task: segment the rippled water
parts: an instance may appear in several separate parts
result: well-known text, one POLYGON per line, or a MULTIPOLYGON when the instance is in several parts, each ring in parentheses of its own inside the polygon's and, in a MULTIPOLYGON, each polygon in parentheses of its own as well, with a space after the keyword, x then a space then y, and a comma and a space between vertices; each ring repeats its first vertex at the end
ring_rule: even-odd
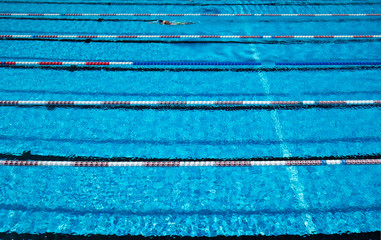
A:
MULTIPOLYGON (((56 167, 18 167, 2 166, 0 173, 0 232, 35 233, 49 232, 83 234, 214 236, 219 235, 269 235, 381 231, 379 224, 381 195, 379 166, 261 167, 96 168, 56 167)), ((188 40, 178 40, 174 43, 161 39, 159 43, 148 39, 143 42, 118 42, 23 40, 4 40, 0 41, 0 61, 212 61, 259 61, 264 68, 238 71, 199 71, 189 67, 183 71, 165 70, 158 67, 125 69, 39 68, 15 67, 0 67, 0 100, 27 100, 98 101, 149 100, 172 101, 257 100, 261 101, 318 100, 366 100, 381 99, 380 71, 378 67, 345 69, 337 68, 273 69, 273 63, 279 61, 323 62, 328 61, 380 61, 381 44, 378 39, 347 40, 240 39, 188 40)), ((281 157, 366 157, 380 155, 380 108, 373 106, 364 107, 225 110, 153 109, 98 109, 29 107, 4 107, 0 108, 0 154, 19 156, 24 153, 54 158, 76 156, 90 157, 171 158, 197 159, 212 158, 223 159, 281 157)), ((197 24, 182 26, 164 26, 147 23, 159 18, 150 16, 134 17, 0 17, 0 34, 63 34, 232 35, 380 35, 380 17, 160 17, 168 20, 189 21, 197 24)), ((155 5, 155 1, 96 1, 103 4, 90 4, 95 1, 73 0, 72 4, 50 0, 43 3, 4 1, 0 3, 1 12, 66 13, 213 13, 381 13, 381 4, 373 1, 310 1, 297 4, 293 1, 229 1, 229 5, 221 5, 221 1, 171 1, 171 5, 155 5)))

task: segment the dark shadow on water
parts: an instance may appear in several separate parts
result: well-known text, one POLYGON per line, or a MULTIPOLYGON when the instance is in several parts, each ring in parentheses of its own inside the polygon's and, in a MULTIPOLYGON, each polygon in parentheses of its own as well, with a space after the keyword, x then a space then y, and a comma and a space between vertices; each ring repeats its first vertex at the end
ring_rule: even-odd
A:
MULTIPOLYGON (((98 92, 82 91, 64 91, 42 90, 18 90, 0 89, 0 93, 19 94, 37 94, 41 95, 46 94, 69 95, 86 96, 98 96, 129 97, 190 97, 264 97, 268 96, 283 97, 289 97, 291 93, 239 93, 241 92, 235 93, 160 93, 156 92, 152 93, 142 92, 143 93, 131 92, 132 93, 124 92, 104 92, 96 91, 98 92)), ((300 93, 301 95, 312 96, 322 96, 343 95, 374 94, 381 94, 381 90, 373 90, 369 91, 335 91, 313 92, 304 92, 300 93)))
POLYGON ((63 213, 66 215, 80 215, 91 214, 98 215, 102 214, 111 215, 122 215, 145 216, 181 215, 189 216, 190 215, 208 215, 206 216, 215 215, 227 216, 238 215, 279 215, 283 214, 288 215, 296 215, 310 213, 351 213, 360 211, 363 212, 373 212, 381 210, 381 205, 369 206, 339 207, 323 208, 296 209, 291 206, 288 208, 283 210, 271 209, 245 210, 229 210, 231 209, 221 210, 216 209, 214 210, 207 209, 199 210, 181 211, 172 209, 142 210, 137 209, 133 210, 121 209, 82 209, 84 208, 77 209, 62 207, 51 208, 40 206, 28 206, 17 204, 0 204, 0 209, 3 210, 22 211, 29 212, 36 212, 63 213))
MULTIPOLYGON (((362 17, 351 16, 347 17, 317 17, 319 16, 311 17, 266 17, 248 16, 246 17, 231 17, 235 20, 227 20, 226 18, 220 17, 216 17, 215 22, 233 22, 237 23, 248 21, 259 23, 270 23, 277 22, 298 23, 309 22, 307 23, 316 22, 333 22, 337 23, 360 22, 380 22, 381 16, 377 16, 371 17, 370 16, 362 17)), ((117 16, 109 16, 112 18, 103 18, 99 16, 95 16, 91 18, 87 17, 79 18, 74 18, 70 16, 51 17, 13 16, 0 16, 0 19, 11 20, 22 20, 53 21, 82 21, 105 22, 150 22, 165 17, 163 16, 144 16, 146 17, 150 17, 150 19, 137 19, 136 20, 137 16, 130 16, 136 19, 121 18, 117 16)), ((205 16, 196 16, 201 20, 205 16)), ((190 18, 193 16, 183 16, 190 18)))
POLYGON ((22 93, 29 94, 27 93, 34 94, 53 94, 68 95, 72 95, 85 96, 83 95, 92 96, 102 96, 135 97, 256 97, 260 96, 262 97, 269 96, 286 97, 290 94, 276 93, 271 93, 267 94, 263 93, 148 93, 144 92, 140 93, 131 93, 121 92, 117 93, 107 92, 93 92, 85 91, 87 92, 71 91, 61 91, 39 90, 16 90, 0 89, 0 93, 13 93, 18 94, 22 93))

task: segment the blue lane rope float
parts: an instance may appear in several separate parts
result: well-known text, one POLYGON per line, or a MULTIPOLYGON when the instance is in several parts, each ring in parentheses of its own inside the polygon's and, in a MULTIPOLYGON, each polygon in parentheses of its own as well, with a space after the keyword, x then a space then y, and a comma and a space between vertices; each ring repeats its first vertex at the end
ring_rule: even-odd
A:
POLYGON ((282 66, 295 66, 314 65, 341 65, 373 65, 373 66, 377 65, 381 65, 381 62, 364 62, 358 61, 356 62, 275 62, 275 65, 282 66))

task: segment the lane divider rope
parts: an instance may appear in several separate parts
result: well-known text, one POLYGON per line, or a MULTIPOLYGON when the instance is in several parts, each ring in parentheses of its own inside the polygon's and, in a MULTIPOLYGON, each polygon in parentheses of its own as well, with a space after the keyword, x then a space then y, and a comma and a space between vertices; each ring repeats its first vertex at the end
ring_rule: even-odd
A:
MULTIPOLYGON (((152 65, 156 66, 158 65, 165 66, 230 66, 260 66, 263 64, 260 62, 227 62, 189 61, 121 61, 117 62, 101 61, 39 61, 0 61, 0 66, 25 65, 54 66, 96 66, 110 66, 108 65, 119 66, 127 65, 140 66, 152 65)), ((381 65, 381 61, 364 61, 342 62, 328 61, 326 62, 280 62, 266 63, 263 65, 288 66, 301 66, 326 65, 341 66, 346 65, 367 66, 377 66, 381 65)))
POLYGON ((22 100, 16 101, 11 101, 7 100, 3 101, 0 100, 0 106, 73 106, 85 106, 89 107, 106 106, 202 106, 206 107, 211 106, 247 106, 258 107, 281 106, 295 106, 299 105, 303 106, 324 106, 337 105, 342 106, 377 105, 381 105, 381 100, 351 100, 317 101, 29 101, 31 100, 23 101, 22 100))
POLYGON ((137 157, 125 157, 121 156, 107 157, 101 157, 77 155, 73 156, 59 155, 48 155, 32 154, 31 151, 24 151, 20 154, 0 153, 0 160, 7 160, 30 161, 77 161, 94 162, 92 161, 101 162, 132 162, 130 161, 138 162, 157 161, 161 162, 172 161, 289 161, 312 160, 332 160, 353 159, 351 160, 360 159, 380 159, 381 153, 375 153, 363 155, 359 154, 355 155, 344 155, 322 156, 312 156, 310 155, 305 157, 301 156, 289 157, 274 157, 264 156, 252 157, 230 158, 186 158, 159 158, 153 157, 149 158, 137 157))
POLYGON ((209 167, 238 167, 261 166, 315 166, 338 165, 381 165, 381 159, 343 159, 341 160, 313 160, 281 161, 164 161, 160 162, 154 161, 126 162, 111 162, 89 161, 28 161, 6 160, 0 160, 0 165, 9 166, 60 166, 83 167, 209 167))
POLYGON ((318 39, 337 38, 341 39, 350 38, 381 38, 381 35, 318 35, 40 35, 22 34, 14 35, 0 35, 0 38, 9 39, 94 39, 98 38, 113 39, 132 39, 141 38, 145 39, 160 38, 168 38, 172 39, 179 38, 203 38, 201 39, 210 38, 221 38, 230 39, 235 38, 250 39, 254 38, 256 39, 260 38, 267 39, 288 39, 292 38, 299 39, 318 39))
POLYGON ((250 16, 257 17, 348 17, 346 16, 355 17, 377 16, 381 16, 381 13, 366 13, 334 14, 329 14, 325 13, 321 14, 271 14, 251 13, 243 14, 213 14, 191 13, 133 13, 0 13, 0 16, 203 16, 226 17, 250 16))

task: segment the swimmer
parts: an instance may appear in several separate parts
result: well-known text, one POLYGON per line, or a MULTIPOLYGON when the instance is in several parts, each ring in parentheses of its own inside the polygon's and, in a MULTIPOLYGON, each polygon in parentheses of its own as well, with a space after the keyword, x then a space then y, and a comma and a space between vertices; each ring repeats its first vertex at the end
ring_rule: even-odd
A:
POLYGON ((192 22, 178 22, 174 21, 172 22, 165 20, 156 20, 158 21, 151 22, 149 23, 154 24, 170 25, 186 25, 195 24, 192 22))

